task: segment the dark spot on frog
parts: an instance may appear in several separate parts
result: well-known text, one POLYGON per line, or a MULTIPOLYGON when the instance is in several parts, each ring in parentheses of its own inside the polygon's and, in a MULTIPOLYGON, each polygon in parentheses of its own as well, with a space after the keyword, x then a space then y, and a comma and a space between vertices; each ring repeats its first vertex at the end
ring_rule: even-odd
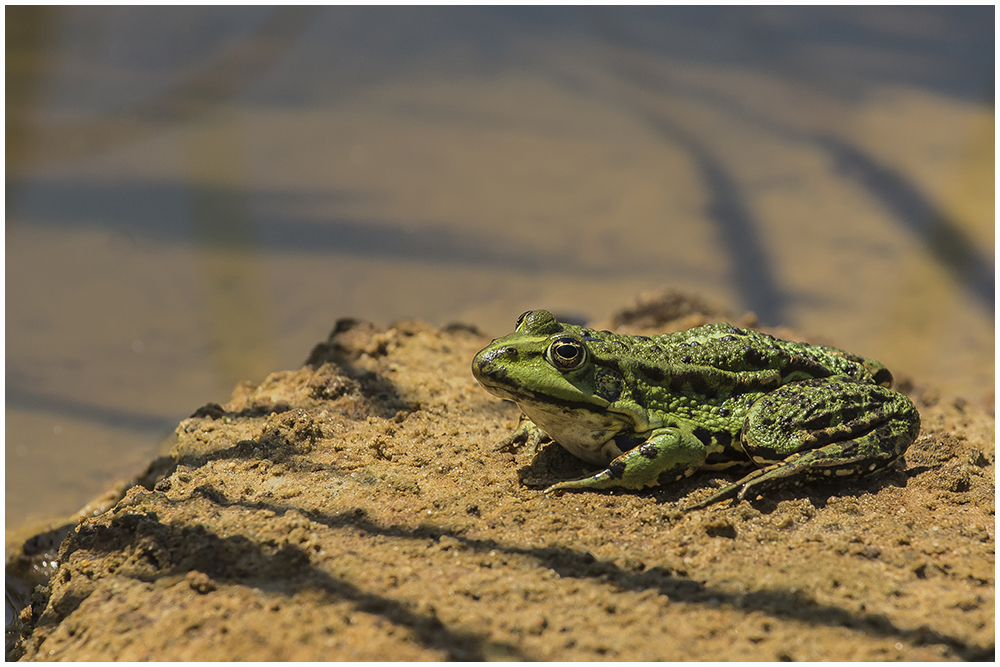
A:
POLYGON ((720 407, 718 411, 718 414, 722 417, 727 417, 730 415, 730 411, 728 408, 724 407, 720 407))
POLYGON ((728 431, 718 431, 714 433, 714 438, 717 445, 727 446, 731 445, 733 438, 732 433, 728 431))
POLYGON ((833 414, 818 414, 805 422, 804 427, 807 429, 822 429, 829 428, 832 424, 834 416, 833 414))
POLYGON ((769 463, 783 460, 787 455, 779 452, 775 449, 758 445, 753 447, 748 447, 754 460, 769 464, 769 463))
POLYGON ((712 433, 707 429, 703 427, 698 427, 693 430, 693 435, 704 444, 707 446, 711 444, 712 438, 712 433))
POLYGON ((626 463, 620 460, 620 458, 612 461, 608 468, 608 471, 614 479, 621 479, 626 469, 626 463))
POLYGON ((633 435, 619 435, 614 438, 615 445, 619 448, 620 451, 624 452, 628 451, 645 442, 645 438, 633 435))
POLYGON ((691 356, 689 355, 683 355, 685 356, 681 357, 681 362, 687 364, 691 364, 693 360, 691 356))
POLYGON ((758 367, 767 366, 767 360, 763 354, 758 350, 749 346, 743 353, 743 357, 746 363, 752 366, 758 367))
POLYGON ((653 382, 658 383, 662 383, 665 378, 665 373, 662 368, 654 366, 642 365, 639 368, 643 374, 653 382))
POLYGON ((786 366, 783 371, 783 375, 788 375, 795 372, 802 372, 814 378, 826 378, 834 373, 815 360, 802 355, 792 355, 789 359, 786 366))
POLYGON ((648 443, 644 443, 639 449, 639 453, 643 456, 651 460, 657 458, 658 453, 657 449, 654 444, 648 443))
MULTIPOLYGON (((750 462, 747 456, 744 452, 731 449, 727 449, 720 452, 713 452, 708 454, 706 458, 705 464, 712 466, 719 466, 727 464, 731 464, 737 467, 743 467, 750 462)), ((732 434, 725 434, 728 439, 732 442, 732 434)))

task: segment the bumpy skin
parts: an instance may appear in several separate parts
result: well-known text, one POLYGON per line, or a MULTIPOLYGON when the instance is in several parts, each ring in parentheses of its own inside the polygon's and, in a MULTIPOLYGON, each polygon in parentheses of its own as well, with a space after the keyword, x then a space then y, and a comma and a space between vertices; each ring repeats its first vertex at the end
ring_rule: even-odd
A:
POLYGON ((579 458, 606 468, 594 475, 553 485, 547 491, 616 488, 639 489, 678 480, 700 469, 721 469, 753 463, 761 468, 687 509, 700 508, 734 495, 741 499, 775 484, 800 483, 818 478, 856 476, 883 469, 901 457, 920 431, 919 413, 907 397, 890 389, 893 377, 881 363, 830 347, 783 341, 771 336, 721 323, 653 337, 622 335, 561 323, 545 310, 523 313, 513 333, 495 340, 473 358, 472 372, 488 392, 517 403, 526 417, 508 443, 523 440, 537 444, 543 432, 579 458))

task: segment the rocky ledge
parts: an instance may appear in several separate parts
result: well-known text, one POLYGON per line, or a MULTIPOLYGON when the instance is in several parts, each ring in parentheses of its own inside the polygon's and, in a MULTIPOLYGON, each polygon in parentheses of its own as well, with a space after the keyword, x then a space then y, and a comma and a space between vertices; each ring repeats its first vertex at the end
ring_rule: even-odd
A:
MULTIPOLYGON (((674 486, 638 493, 542 494, 530 480, 570 478, 588 469, 552 443, 535 457, 492 451, 517 422, 517 408, 488 396, 471 378, 469 360, 489 339, 472 327, 401 323, 384 330, 365 322, 343 320, 299 370, 274 373, 259 385, 242 384, 227 405, 206 405, 178 426, 171 454, 154 461, 142 477, 111 492, 104 504, 82 513, 78 524, 37 536, 8 558, 8 572, 36 567, 65 533, 46 584, 35 589, 7 657, 28 660, 874 660, 994 659, 994 416, 986 405, 937 399, 931 392, 903 383, 923 415, 923 431, 900 468, 879 478, 792 491, 681 515, 685 496, 718 486, 731 477, 706 472, 674 486)), ((719 316, 699 300, 672 296, 635 303, 611 323, 634 332, 685 328, 719 316)))

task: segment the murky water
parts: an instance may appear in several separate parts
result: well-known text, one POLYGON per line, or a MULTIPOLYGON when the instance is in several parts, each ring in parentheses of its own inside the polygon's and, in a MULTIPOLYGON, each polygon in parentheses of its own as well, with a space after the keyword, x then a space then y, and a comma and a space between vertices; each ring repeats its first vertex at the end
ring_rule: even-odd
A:
POLYGON ((753 309, 766 324, 786 324, 885 362, 897 373, 982 401, 994 384, 994 213, 993 8, 644 8, 640 9, 200 8, 7 8, 6 352, 6 524, 75 510, 115 478, 135 473, 177 422, 208 401, 225 401, 234 383, 299 365, 339 317, 471 321, 499 336, 531 306, 600 319, 639 290, 665 285, 697 291, 740 312, 753 309))

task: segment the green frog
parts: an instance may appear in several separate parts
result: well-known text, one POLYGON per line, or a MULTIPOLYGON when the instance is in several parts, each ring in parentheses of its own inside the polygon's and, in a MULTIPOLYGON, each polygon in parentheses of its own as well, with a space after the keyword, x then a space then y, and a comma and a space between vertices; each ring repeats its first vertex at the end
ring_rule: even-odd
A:
POLYGON ((602 467, 595 475, 551 485, 546 491, 621 488, 637 490, 679 480, 699 470, 716 470, 756 464, 756 470, 684 510, 701 508, 736 495, 738 500, 776 485, 864 475, 882 470, 900 458, 919 433, 921 417, 908 397, 891 389, 893 376, 882 363, 827 346, 784 341, 767 334, 722 323, 704 325, 682 332, 647 337, 618 334, 562 323, 546 310, 533 310, 520 316, 514 332, 495 340, 477 354, 472 363, 473 375, 490 394, 515 402, 523 412, 522 422, 505 444, 527 443, 535 447, 547 436, 580 459, 602 467))

